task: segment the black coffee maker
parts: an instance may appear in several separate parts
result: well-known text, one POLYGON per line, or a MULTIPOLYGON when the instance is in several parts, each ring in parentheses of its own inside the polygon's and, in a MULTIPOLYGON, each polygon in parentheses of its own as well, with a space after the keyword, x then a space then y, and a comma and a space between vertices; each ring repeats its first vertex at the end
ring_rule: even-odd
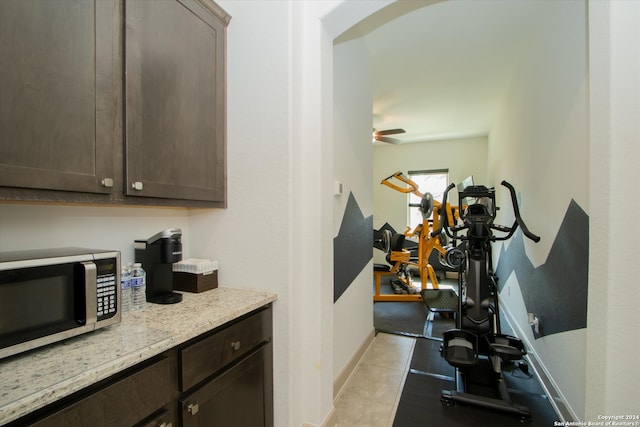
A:
POLYGON ((168 229, 158 233, 146 240, 134 240, 135 258, 135 262, 140 262, 146 273, 146 301, 161 304, 171 304, 180 302, 183 299, 181 294, 173 292, 173 277, 172 264, 182 260, 182 256, 181 229, 168 229))

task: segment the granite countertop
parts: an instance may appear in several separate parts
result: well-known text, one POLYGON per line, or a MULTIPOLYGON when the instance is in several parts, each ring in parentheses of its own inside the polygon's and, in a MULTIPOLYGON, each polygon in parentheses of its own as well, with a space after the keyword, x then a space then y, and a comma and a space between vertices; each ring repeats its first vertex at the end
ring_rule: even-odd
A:
POLYGON ((124 314, 121 323, 0 361, 0 426, 5 424, 68 395, 209 331, 275 300, 278 296, 272 292, 232 288, 218 288, 199 294, 183 293, 183 301, 177 304, 167 305, 147 304, 144 309, 124 314))

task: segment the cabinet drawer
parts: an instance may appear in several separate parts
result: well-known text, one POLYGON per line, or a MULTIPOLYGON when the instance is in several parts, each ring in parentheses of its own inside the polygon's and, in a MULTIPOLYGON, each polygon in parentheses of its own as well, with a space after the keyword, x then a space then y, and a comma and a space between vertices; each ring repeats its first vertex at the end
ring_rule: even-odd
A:
POLYGON ((134 425, 147 417, 165 405, 170 401, 170 382, 169 359, 164 358, 139 370, 72 404, 60 410, 33 424, 38 427, 51 427, 90 426, 94 427, 134 425))
POLYGON ((248 353, 258 345, 270 339, 272 326, 272 312, 270 307, 260 311, 181 350, 181 391, 186 391, 230 363, 248 353))

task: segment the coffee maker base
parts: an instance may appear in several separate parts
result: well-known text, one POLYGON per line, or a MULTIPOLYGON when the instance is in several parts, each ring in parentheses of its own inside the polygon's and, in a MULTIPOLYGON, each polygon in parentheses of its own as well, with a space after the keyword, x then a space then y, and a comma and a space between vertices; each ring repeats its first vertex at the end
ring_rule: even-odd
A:
POLYGON ((157 294, 152 297, 148 299, 148 302, 159 304, 172 304, 181 302, 183 298, 182 294, 173 292, 163 293, 157 294))

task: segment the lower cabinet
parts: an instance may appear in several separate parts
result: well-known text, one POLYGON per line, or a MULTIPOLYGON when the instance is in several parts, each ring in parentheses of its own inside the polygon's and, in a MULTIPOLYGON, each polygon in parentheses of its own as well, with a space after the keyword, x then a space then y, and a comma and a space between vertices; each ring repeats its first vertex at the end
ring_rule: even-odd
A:
POLYGON ((254 426, 273 426, 272 405, 268 404, 272 401, 269 374, 271 347, 267 345, 260 348, 226 371, 180 399, 182 427, 211 426, 223 427, 254 426))
POLYGON ((207 426, 226 427, 273 427, 273 357, 271 337, 272 331, 272 310, 270 304, 157 356, 13 422, 8 426, 65 427, 119 427, 124 426, 147 427, 207 426))
POLYGON ((180 349, 180 386, 183 396, 180 400, 181 425, 185 427, 208 426, 224 427, 253 426, 273 427, 273 408, 272 383, 273 373, 271 333, 272 329, 272 309, 267 308, 240 319, 223 329, 193 341, 180 349))

